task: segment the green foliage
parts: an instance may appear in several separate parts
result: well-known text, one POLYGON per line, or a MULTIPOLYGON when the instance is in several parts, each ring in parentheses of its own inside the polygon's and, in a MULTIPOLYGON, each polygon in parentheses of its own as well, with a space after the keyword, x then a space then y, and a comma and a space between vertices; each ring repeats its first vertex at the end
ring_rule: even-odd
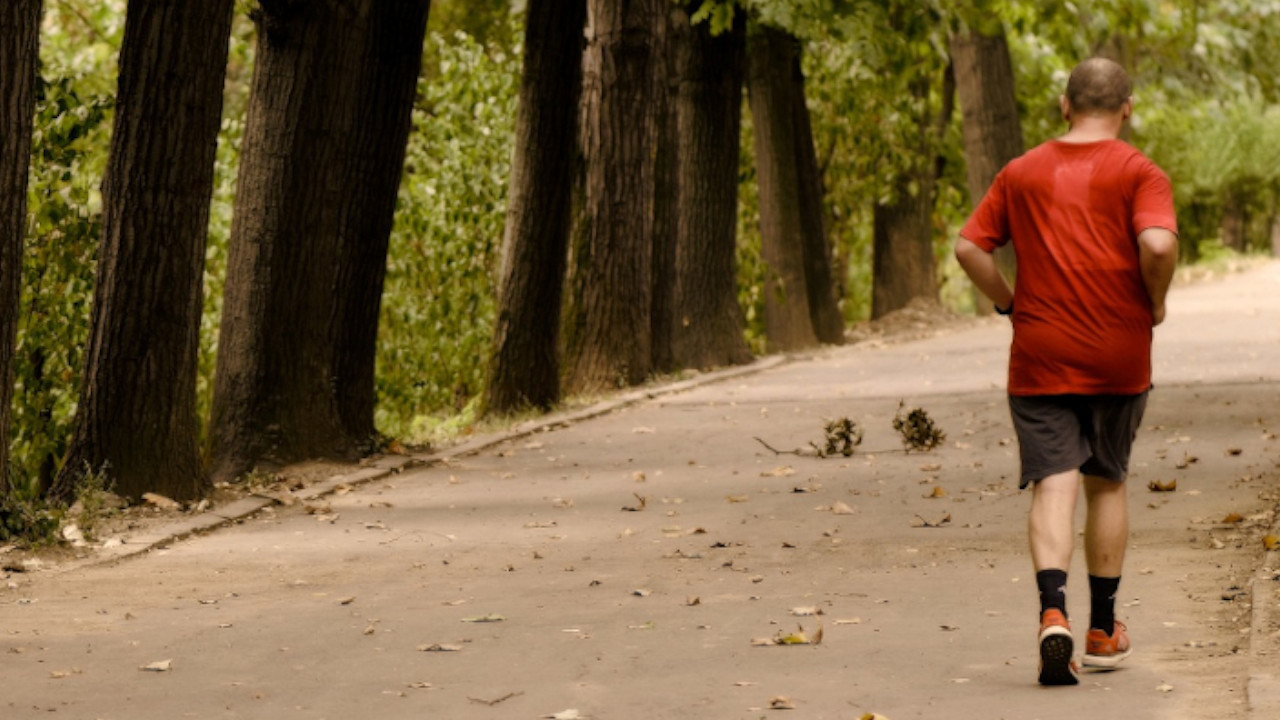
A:
POLYGON ((424 78, 421 82, 393 234, 379 330, 377 426, 385 433, 418 442, 428 435, 436 414, 461 412, 482 389, 495 309, 494 284, 505 221, 505 205, 519 83, 519 46, 509 53, 493 46, 486 47, 460 31, 451 36, 430 35, 424 78))

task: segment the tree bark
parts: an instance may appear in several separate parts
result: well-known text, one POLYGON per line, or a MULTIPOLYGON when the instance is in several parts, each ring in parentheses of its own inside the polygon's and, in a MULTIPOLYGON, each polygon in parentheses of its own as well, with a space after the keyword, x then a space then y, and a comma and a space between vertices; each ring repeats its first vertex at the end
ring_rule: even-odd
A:
MULTIPOLYGON (((915 298, 937 299, 936 262, 933 251, 933 217, 936 182, 936 167, 930 153, 932 135, 938 132, 931 122, 930 112, 926 111, 916 119, 919 147, 918 160, 910 171, 901 173, 895 183, 892 202, 875 205, 873 213, 873 273, 872 318, 876 319, 904 307, 915 298)), ((918 97, 928 98, 929 86, 927 76, 922 76, 909 90, 918 97)))
POLYGON ((661 97, 665 92, 665 43, 667 11, 666 0, 589 0, 588 47, 584 61, 583 135, 586 164, 583 213, 573 252, 572 307, 569 314, 567 386, 573 391, 586 391, 640 383, 648 376, 652 364, 651 313, 652 251, 656 181, 656 154, 661 118, 661 97))
POLYGON ((41 11, 41 0, 11 0, 0 6, 0 495, 8 494, 11 486, 8 461, 10 412, 13 386, 14 356, 26 221, 27 189, 35 99, 41 11))
POLYGON ((318 457, 353 459, 367 449, 372 439, 374 345, 387 246, 421 57, 429 0, 359 1, 322 0, 276 0, 261 3, 256 61, 243 142, 229 255, 210 432, 210 452, 214 479, 232 479, 261 463, 278 464, 318 457))
POLYGON ((570 221, 577 115, 581 89, 582 49, 587 0, 530 0, 526 15, 524 63, 509 193, 497 317, 484 401, 486 412, 509 413, 530 406, 547 409, 560 400, 559 321, 570 221))
POLYGON ((671 372, 678 368, 673 349, 675 321, 676 248, 679 229, 680 168, 681 146, 679 123, 678 98, 688 59, 691 28, 689 14, 685 7, 672 3, 668 15, 666 50, 666 91, 663 98, 663 117, 656 161, 656 188, 654 216, 651 325, 653 369, 658 372, 671 372))
MULTIPOLYGON (((997 24, 988 30, 975 28, 950 36, 950 46, 958 96, 961 106, 968 188, 973 208, 977 206, 998 173, 1007 163, 1023 153, 1024 143, 1019 117, 1013 71, 1006 38, 1002 27, 997 24)), ((1016 272, 1016 257, 1011 243, 997 251, 996 258, 1001 269, 1011 280, 1016 272)), ((975 307, 982 313, 992 313, 991 303, 974 287, 975 307)))
POLYGON ((804 270, 810 316, 815 334, 820 342, 830 344, 843 344, 844 324, 835 293, 836 284, 833 279, 832 250, 826 231, 824 219, 823 198, 825 194, 818 166, 809 110, 806 101, 805 82, 802 70, 800 53, 796 52, 792 61, 792 75, 795 90, 792 94, 792 100, 796 145, 795 150, 798 174, 798 193, 803 245, 804 270))
POLYGON ((744 319, 737 295, 736 252, 737 204, 743 85, 745 68, 745 19, 740 12, 731 30, 712 37, 708 22, 692 27, 689 39, 686 71, 680 85, 676 109, 680 147, 678 163, 678 207, 674 293, 673 353, 676 366, 701 368, 749 362, 752 357, 743 336, 744 319))
POLYGON ((800 131, 795 126, 796 91, 794 67, 798 53, 797 40, 785 32, 762 26, 753 28, 748 37, 748 62, 750 102, 754 128, 763 259, 766 267, 764 317, 769 352, 786 351, 811 346, 818 342, 813 323, 805 271, 803 207, 800 200, 801 172, 797 151, 800 131))
POLYGON ((71 501, 86 470, 105 471, 119 494, 132 498, 151 490, 183 501, 197 496, 208 486, 199 458, 195 399, 204 255, 233 3, 227 0, 194 3, 181 0, 129 0, 121 52, 116 112, 103 188, 103 222, 86 368, 69 453, 50 492, 55 500, 71 501))

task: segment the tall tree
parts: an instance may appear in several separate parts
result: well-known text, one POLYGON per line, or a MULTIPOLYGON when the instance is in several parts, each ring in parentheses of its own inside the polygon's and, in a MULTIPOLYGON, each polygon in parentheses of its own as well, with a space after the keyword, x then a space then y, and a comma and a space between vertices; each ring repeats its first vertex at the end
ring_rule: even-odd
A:
POLYGON ((255 18, 259 29, 255 71, 242 147, 209 436, 214 479, 235 478, 261 462, 282 463, 317 457, 353 458, 369 447, 372 437, 374 343, 388 241, 422 51, 430 0, 264 0, 255 18))
POLYGON ((0 5, 0 494, 8 493, 10 484, 8 462, 10 413, 13 385, 13 362, 21 278, 23 241, 25 236, 27 184, 35 103, 41 0, 13 0, 0 5))
POLYGON ((673 356, 676 366, 701 368, 747 362, 751 356, 743 336, 743 318, 737 295, 735 258, 742 93, 745 70, 746 19, 740 12, 731 28, 715 36, 708 22, 698 23, 689 31, 685 66, 676 101, 678 145, 677 174, 676 267, 671 328, 673 356))
POLYGON ((681 143, 679 127, 678 98, 688 59, 691 27, 689 13, 683 5, 673 2, 669 7, 666 47, 666 91, 663 97, 663 116, 656 160, 656 181, 651 283, 652 293, 651 312, 652 360, 654 371, 669 372, 677 368, 672 346, 675 321, 676 250, 678 230, 679 178, 681 143))
MULTIPOLYGON (((1013 70, 1003 25, 997 18, 974 18, 967 29, 951 35, 949 43, 962 119, 968 189, 972 204, 975 208, 1002 167, 1024 152, 1024 142, 1018 109, 1013 70)), ((1001 269, 1011 277, 1015 271, 1016 259, 1011 245, 1007 245, 995 254, 1001 269)), ((980 311, 991 312, 989 304, 974 288, 975 305, 980 311)))
POLYGON ((485 392, 486 412, 506 413, 528 406, 547 408, 560 399, 559 322, 571 210, 574 147, 581 83, 583 32, 587 0, 530 0, 526 15, 524 61, 504 239, 504 252, 492 354, 485 392))
POLYGON ((656 182, 656 155, 665 89, 665 41, 668 9, 666 0, 589 0, 588 46, 584 59, 582 150, 586 159, 583 209, 573 241, 569 324, 566 328, 568 387, 578 391, 641 383, 648 375, 652 364, 651 319, 651 278, 656 182))
POLYGON ((798 42, 786 32, 765 26, 753 26, 748 39, 748 55, 750 102, 753 122, 759 194, 762 255, 766 266, 764 316, 768 348, 772 351, 785 351, 817 344, 805 269, 803 206, 799 197, 802 171, 796 150, 800 140, 795 121, 798 89, 794 70, 798 55, 798 42))
POLYGON ((199 458, 195 400, 203 264, 233 1, 129 0, 120 57, 117 103, 108 164, 103 183, 103 219, 89 345, 74 431, 66 459, 50 492, 56 500, 71 500, 86 469, 107 472, 119 493, 132 498, 151 490, 182 500, 197 496, 208 485, 199 458))

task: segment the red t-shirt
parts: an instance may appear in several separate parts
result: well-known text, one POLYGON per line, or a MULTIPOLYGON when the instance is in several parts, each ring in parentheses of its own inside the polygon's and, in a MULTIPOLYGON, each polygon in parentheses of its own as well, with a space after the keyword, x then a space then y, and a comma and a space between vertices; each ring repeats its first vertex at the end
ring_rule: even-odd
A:
POLYGON ((1076 144, 1049 140, 1013 161, 1000 172, 960 234, 988 252, 1012 240, 1018 265, 1013 318, 1014 335, 1010 358, 1008 391, 1011 395, 1102 394, 1138 394, 1150 388, 1152 323, 1150 301, 1140 273, 1137 237, 1142 230, 1155 227, 1177 232, 1171 185, 1166 175, 1138 150, 1118 139, 1076 144))

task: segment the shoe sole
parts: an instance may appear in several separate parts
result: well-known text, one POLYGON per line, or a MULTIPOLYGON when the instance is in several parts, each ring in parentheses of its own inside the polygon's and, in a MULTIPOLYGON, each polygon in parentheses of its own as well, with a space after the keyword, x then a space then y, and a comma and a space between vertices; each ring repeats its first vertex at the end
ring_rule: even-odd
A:
POLYGON ((1056 686, 1076 685, 1080 681, 1071 666, 1074 645, 1072 637, 1065 628, 1050 627, 1042 630, 1039 643, 1041 660, 1039 678, 1039 683, 1043 685, 1056 686))
POLYGON ((1104 655, 1098 655, 1084 654, 1081 664, 1085 667, 1101 669, 1114 669, 1124 660, 1132 654, 1132 648, 1119 653, 1104 655))

